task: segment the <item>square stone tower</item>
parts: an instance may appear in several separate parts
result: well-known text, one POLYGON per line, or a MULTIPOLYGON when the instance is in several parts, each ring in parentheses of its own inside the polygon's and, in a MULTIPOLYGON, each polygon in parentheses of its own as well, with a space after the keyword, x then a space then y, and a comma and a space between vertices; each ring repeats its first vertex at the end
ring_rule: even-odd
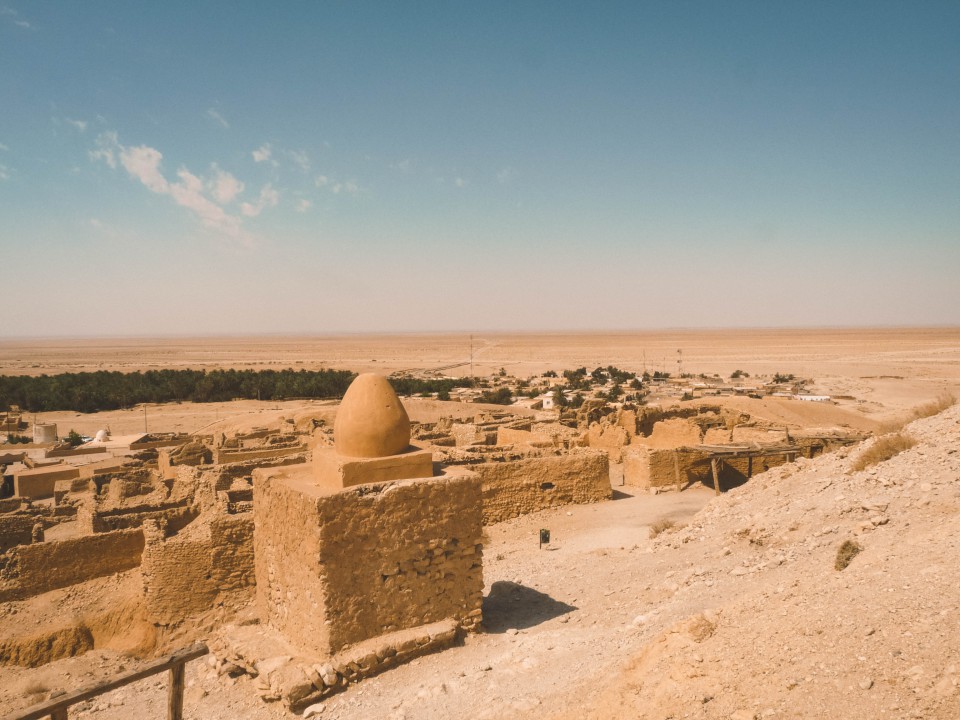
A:
POLYGON ((372 638, 451 619, 466 631, 477 627, 481 619, 482 581, 482 522, 480 481, 474 473, 458 468, 435 472, 430 452, 411 446, 408 415, 385 377, 369 374, 358 376, 345 395, 334 426, 335 447, 315 450, 312 465, 262 469, 254 472, 254 534, 258 608, 261 619, 304 654, 326 658, 372 638))

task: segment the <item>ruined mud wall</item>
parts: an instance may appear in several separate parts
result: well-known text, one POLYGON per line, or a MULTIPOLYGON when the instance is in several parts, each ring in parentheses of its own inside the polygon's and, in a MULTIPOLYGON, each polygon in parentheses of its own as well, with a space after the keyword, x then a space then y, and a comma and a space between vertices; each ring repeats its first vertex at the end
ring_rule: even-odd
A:
POLYGON ((255 583, 254 552, 254 521, 252 512, 233 515, 222 515, 210 521, 212 579, 218 592, 227 592, 252 587, 255 583))
POLYGON ((454 437, 457 448, 476 444, 485 445, 492 445, 496 443, 498 429, 478 424, 460 423, 456 423, 451 427, 450 434, 454 437))
POLYGON ((299 642, 308 653, 332 654, 344 647, 383 634, 451 618, 467 628, 480 621, 482 597, 481 493, 478 477, 462 470, 453 476, 364 485, 325 496, 311 482, 258 470, 255 474, 255 552, 258 604, 262 617, 293 642, 299 642))
POLYGON ((241 516, 227 516, 201 519, 171 537, 169 527, 165 533, 160 523, 149 521, 144 526, 146 541, 141 568, 147 613, 151 622, 161 625, 174 625, 189 617, 210 609, 222 593, 248 588, 254 584, 253 531, 252 513, 241 516))
POLYGON ((543 423, 535 425, 526 422, 523 427, 511 426, 497 428, 496 445, 528 444, 538 447, 568 447, 577 441, 577 433, 566 427, 555 423, 543 423))
POLYGON ((26 470, 14 476, 14 494, 20 497, 27 497, 35 500, 53 497, 57 480, 68 480, 80 477, 78 468, 71 466, 58 466, 38 468, 34 470, 26 470))
POLYGON ((144 545, 142 530, 134 529, 88 536, 67 540, 18 546, 0 555, 0 602, 22 599, 103 576, 126 571, 139 566, 144 545))
POLYGON ((540 457, 513 461, 483 463, 469 467, 480 476, 482 486, 483 524, 491 524, 521 515, 560 505, 596 502, 609 499, 612 495, 609 477, 609 461, 605 452, 583 450, 564 455, 540 457))
POLYGON ((593 423, 590 426, 586 435, 587 447, 618 451, 630 443, 631 438, 626 429, 619 425, 615 425, 603 423, 593 423))
POLYGON ((241 449, 217 449, 213 451, 214 464, 227 464, 280 458, 301 453, 308 449, 304 443, 290 446, 268 447, 247 450, 241 449))
POLYGON ((680 418, 669 418, 655 423, 649 435, 638 439, 638 443, 654 448, 665 449, 688 445, 696 445, 701 443, 703 435, 700 426, 691 420, 680 418))
POLYGON ((32 541, 32 529, 37 520, 30 516, 16 515, 5 517, 0 516, 0 553, 19 545, 29 545, 32 541))
POLYGON ((96 501, 88 498, 77 508, 77 517, 78 529, 82 532, 88 534, 109 532, 126 529, 139 528, 147 521, 157 521, 167 525, 168 533, 176 532, 194 520, 199 512, 198 508, 184 500, 154 505, 142 505, 100 510, 96 501))
MULTIPOLYGON (((682 487, 697 483, 713 486, 712 470, 709 453, 686 450, 679 452, 669 449, 649 449, 642 447, 632 447, 624 454, 624 484, 637 487, 667 487, 676 485, 675 454, 682 487)), ((724 458, 719 464, 719 476, 722 489, 743 483, 753 476, 789 461, 785 454, 778 454, 759 457, 724 458)), ((809 457, 811 452, 818 453, 820 449, 808 446, 802 448, 799 454, 809 457)))
POLYGON ((177 535, 165 539, 162 526, 155 521, 150 521, 144 526, 145 544, 141 569, 146 607, 149 619, 159 625, 174 625, 188 616, 199 613, 211 607, 217 594, 211 576, 211 548, 209 526, 205 523, 198 522, 177 535))

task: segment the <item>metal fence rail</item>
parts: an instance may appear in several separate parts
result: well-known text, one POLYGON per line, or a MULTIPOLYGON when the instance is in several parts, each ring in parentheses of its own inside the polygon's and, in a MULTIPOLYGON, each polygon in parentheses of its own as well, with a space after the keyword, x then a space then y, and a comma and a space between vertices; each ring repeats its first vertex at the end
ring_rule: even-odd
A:
POLYGON ((178 650, 167 656, 154 660, 138 669, 115 677, 111 679, 97 682, 31 707, 6 716, 1 720, 37 720, 48 717, 52 720, 67 720, 69 708, 73 705, 165 671, 169 671, 169 680, 167 700, 167 720, 183 720, 183 705, 185 666, 189 661, 206 655, 209 651, 205 644, 199 643, 192 646, 178 650))

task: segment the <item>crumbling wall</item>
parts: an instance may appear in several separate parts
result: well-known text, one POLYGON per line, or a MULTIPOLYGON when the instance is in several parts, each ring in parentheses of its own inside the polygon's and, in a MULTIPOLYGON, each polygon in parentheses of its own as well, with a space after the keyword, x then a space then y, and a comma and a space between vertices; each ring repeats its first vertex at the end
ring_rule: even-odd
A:
POLYGON ((671 418, 655 422, 648 437, 642 438, 641 442, 649 447, 665 449, 689 445, 701 444, 702 432, 698 424, 689 419, 679 418, 671 418))
POLYGON ((483 445, 492 445, 496 443, 498 428, 489 428, 482 425, 470 423, 456 423, 451 428, 450 433, 454 438, 457 447, 461 447, 478 444, 483 445))
POLYGON ((305 471, 258 470, 254 473, 255 555, 258 606, 263 619, 308 653, 330 655, 349 645, 388 633, 453 617, 461 626, 471 627, 480 621, 482 597, 481 492, 477 476, 458 469, 455 475, 363 485, 326 495, 305 471))
POLYGON ((580 450, 564 455, 557 455, 502 462, 490 462, 469 466, 481 477, 484 524, 491 524, 521 515, 560 505, 596 502, 608 499, 613 495, 609 479, 609 459, 603 451, 580 450))
POLYGON ((0 552, 4 552, 10 548, 20 545, 29 545, 33 540, 33 527, 37 521, 34 517, 23 515, 14 515, 10 516, 0 516, 0 552))
POLYGON ((144 536, 140 529, 86 536, 67 540, 16 546, 0 556, 0 602, 18 600, 106 575, 122 572, 139 566, 144 545, 144 536))
POLYGON ((158 450, 157 464, 159 472, 164 479, 173 479, 177 477, 177 468, 181 466, 188 466, 193 467, 205 464, 209 464, 212 460, 212 453, 202 442, 195 440, 178 447, 172 448, 165 448, 158 450))
POLYGON ((145 544, 141 568, 145 602, 149 619, 159 625, 175 625, 187 617, 209 609, 216 597, 216 589, 211 576, 211 541, 209 524, 198 521, 177 535, 166 537, 162 523, 151 520, 144 525, 145 544))
POLYGON ((209 610, 219 599, 220 594, 249 588, 255 584, 253 548, 253 518, 251 512, 240 515, 205 516, 175 534, 161 522, 149 520, 143 525, 146 540, 141 568, 147 612, 151 622, 161 625, 175 625, 190 616, 209 610))
MULTIPOLYGON (((709 452, 686 449, 680 451, 633 446, 624 454, 624 484, 642 488, 675 486, 678 470, 682 488, 689 484, 702 483, 713 487, 712 469, 709 452)), ((722 489, 741 484, 753 476, 789 461, 785 454, 776 454, 760 457, 747 457, 725 458, 717 465, 722 489)), ((809 455, 809 447, 799 453, 809 455)))
POLYGON ((615 462, 620 462, 622 449, 631 442, 631 438, 626 429, 618 425, 610 424, 605 420, 591 424, 586 434, 585 440, 588 447, 607 450, 615 462))
POLYGON ((254 547, 254 526, 253 513, 248 512, 234 515, 223 515, 213 518, 210 523, 212 578, 218 592, 226 592, 244 589, 255 585, 254 547))
POLYGON ((78 529, 85 534, 102 533, 141 527, 145 521, 158 521, 168 526, 168 532, 175 532, 192 522, 199 513, 199 508, 185 500, 148 505, 140 505, 101 510, 95 498, 84 498, 76 509, 78 529))
POLYGON ((498 428, 496 444, 500 446, 504 445, 525 444, 537 447, 552 447, 561 448, 570 447, 577 443, 578 433, 567 427, 556 423, 541 423, 535 424, 528 422, 521 427, 517 427, 518 423, 508 426, 498 428))
POLYGON ((306 444, 296 444, 277 447, 267 446, 262 446, 252 449, 238 449, 218 448, 213 451, 214 464, 224 464, 280 458, 304 452, 307 448, 306 444))

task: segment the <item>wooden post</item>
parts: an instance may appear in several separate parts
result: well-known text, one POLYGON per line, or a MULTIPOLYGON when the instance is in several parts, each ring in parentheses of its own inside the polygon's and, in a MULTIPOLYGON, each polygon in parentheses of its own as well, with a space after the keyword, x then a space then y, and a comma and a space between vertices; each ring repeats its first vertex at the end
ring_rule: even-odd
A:
POLYGON ((677 492, 681 492, 681 480, 680 475, 678 455, 678 451, 676 449, 673 454, 674 465, 676 486, 677 492))
POLYGON ((720 488, 718 466, 718 462, 717 458, 711 458, 711 466, 714 484, 715 495, 720 495, 720 488))
POLYGON ((183 720, 183 706, 185 670, 185 663, 178 663, 170 668, 169 673, 168 701, 167 716, 168 720, 183 720))
POLYGON ((752 477, 753 467, 753 456, 749 455, 747 459, 748 459, 748 471, 747 475, 748 479, 752 477))

